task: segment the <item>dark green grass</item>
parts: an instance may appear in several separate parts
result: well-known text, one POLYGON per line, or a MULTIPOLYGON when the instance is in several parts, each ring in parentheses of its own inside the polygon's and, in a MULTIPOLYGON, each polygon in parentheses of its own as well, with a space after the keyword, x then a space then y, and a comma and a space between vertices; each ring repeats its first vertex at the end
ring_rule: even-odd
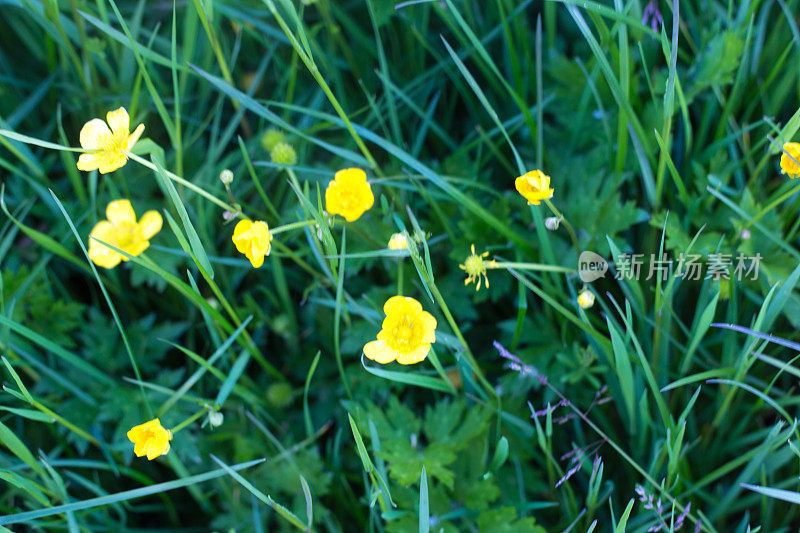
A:
POLYGON ((658 2, 664 25, 641 21, 647 2, 460 0, 399 3, 383 0, 121 2, 0 0, 0 164, 5 215, 0 226, 0 345, 4 391, 0 396, 0 525, 58 531, 182 530, 451 531, 669 531, 690 504, 682 531, 794 531, 800 518, 796 345, 799 310, 798 184, 779 174, 780 147, 800 129, 799 1, 760 2, 658 2), (607 278, 592 283, 596 306, 581 311, 575 299, 584 286, 575 273, 579 250, 592 250, 612 260, 627 252, 677 259, 681 253, 762 255, 758 280, 692 281, 669 274, 636 281, 607 278), (416 298, 438 319, 437 344, 426 362, 412 367, 380 366, 361 358, 361 349, 380 329, 382 302, 399 291, 416 298), (130 198, 138 214, 158 208, 166 222, 146 253, 112 270, 95 269, 83 254, 89 232, 115 198, 130 198), (133 161, 110 175, 79 172, 75 166, 78 133, 85 122, 121 105, 147 127, 136 152, 152 169, 133 161), (325 224, 323 190, 337 169, 364 167, 376 196, 375 206, 356 222, 325 224), (272 253, 257 271, 235 250, 221 204, 238 204, 247 216, 277 226, 299 223, 274 237, 272 253), (170 454, 152 462, 134 457, 125 432, 155 415, 176 431, 170 454), (551 176, 555 194, 550 204, 530 207, 514 189, 514 177, 539 167, 551 176), (459 268, 473 244, 509 266, 488 271, 490 287, 476 293, 459 268), (299 157, 292 169, 273 163, 260 138, 271 128, 281 130, 299 157), (403 230, 421 241, 408 257, 385 251, 389 236, 403 230), (539 377, 509 368, 494 340, 539 372, 539 377), (661 515, 640 500, 637 485, 662 504, 661 515), (543 220, 560 212, 566 220, 557 231, 546 231, 543 220), (227 167, 235 173, 230 198, 218 176, 227 167), (225 418, 217 428, 207 422, 218 410, 225 418))

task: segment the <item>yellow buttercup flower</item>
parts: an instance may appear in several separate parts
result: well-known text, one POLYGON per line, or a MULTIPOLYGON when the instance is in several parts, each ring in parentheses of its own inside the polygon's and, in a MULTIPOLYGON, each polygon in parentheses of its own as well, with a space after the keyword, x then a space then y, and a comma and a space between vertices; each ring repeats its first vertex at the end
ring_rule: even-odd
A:
POLYGON ((527 199, 529 204, 539 205, 540 201, 552 198, 555 189, 550 188, 550 177, 545 174, 540 170, 533 170, 515 179, 515 184, 516 190, 527 199))
POLYGON ((348 222, 356 221, 362 214, 373 206, 374 196, 366 177, 366 173, 362 170, 357 168, 350 168, 336 172, 333 180, 329 182, 325 192, 326 209, 329 213, 342 215, 348 222))
POLYGON ((593 306, 595 301, 595 295, 589 289, 585 289, 577 296, 577 301, 579 305, 582 309, 587 309, 593 306))
POLYGON ((383 310, 386 315, 376 341, 368 342, 364 347, 363 352, 366 357, 379 363, 384 364, 394 361, 404 365, 413 364, 423 361, 429 353, 431 344, 435 342, 435 330, 438 322, 430 313, 423 311, 420 303, 413 298, 401 296, 394 296, 385 302, 383 310))
POLYGON ((234 229, 234 233, 232 239, 238 251, 244 254, 250 261, 254 268, 258 268, 262 266, 264 261, 264 257, 270 254, 272 235, 269 230, 267 223, 262 221, 254 221, 243 219, 237 223, 234 229))
POLYGON ((152 460, 159 456, 164 455, 170 450, 170 445, 169 441, 172 440, 172 434, 170 430, 163 427, 158 418, 132 428, 127 434, 128 439, 135 444, 134 452, 138 458, 146 455, 148 460, 152 460))
POLYGON ((137 256, 149 247, 149 240, 160 231, 163 222, 160 214, 153 210, 146 212, 138 222, 134 211, 129 200, 123 199, 110 202, 106 210, 107 220, 102 220, 95 225, 90 234, 88 254, 90 258, 95 264, 110 269, 122 262, 130 259, 102 243, 116 247, 132 256, 137 256))
POLYGON ((126 164, 128 157, 125 152, 130 152, 144 130, 144 124, 139 124, 133 132, 129 134, 130 122, 129 116, 124 106, 116 110, 108 112, 106 117, 107 123, 97 118, 91 120, 84 125, 80 132, 80 143, 82 148, 93 152, 80 155, 77 165, 78 170, 89 171, 98 169, 101 174, 109 173, 120 168, 126 164))
POLYGON ((400 233, 394 233, 390 238, 388 245, 389 250, 404 250, 408 249, 408 239, 404 234, 400 233))
POLYGON ((797 178, 800 174, 800 147, 800 143, 792 142, 783 145, 783 150, 780 162, 782 173, 787 175, 792 179, 797 178))
POLYGON ((480 290, 482 278, 485 281, 485 285, 488 290, 489 286, 489 280, 486 272, 488 268, 495 268, 495 261, 491 260, 486 262, 485 258, 488 256, 489 252, 485 252, 480 255, 476 253, 474 243, 471 246, 471 253, 466 259, 464 263, 458 266, 467 273, 467 277, 464 283, 465 286, 473 282, 477 282, 476 291, 480 290))

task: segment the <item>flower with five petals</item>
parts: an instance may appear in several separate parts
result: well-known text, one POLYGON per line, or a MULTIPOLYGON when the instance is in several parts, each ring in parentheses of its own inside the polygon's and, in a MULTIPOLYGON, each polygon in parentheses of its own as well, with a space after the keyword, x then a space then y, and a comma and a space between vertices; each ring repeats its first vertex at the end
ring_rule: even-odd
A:
POLYGON ((108 112, 106 118, 107 123, 100 119, 95 118, 86 123, 80 131, 80 143, 82 148, 90 152, 80 155, 77 165, 78 170, 89 171, 98 169, 101 174, 111 173, 125 165, 128 159, 126 152, 130 152, 144 130, 144 124, 139 124, 134 131, 130 133, 130 118, 125 108, 121 107, 116 110, 108 112))

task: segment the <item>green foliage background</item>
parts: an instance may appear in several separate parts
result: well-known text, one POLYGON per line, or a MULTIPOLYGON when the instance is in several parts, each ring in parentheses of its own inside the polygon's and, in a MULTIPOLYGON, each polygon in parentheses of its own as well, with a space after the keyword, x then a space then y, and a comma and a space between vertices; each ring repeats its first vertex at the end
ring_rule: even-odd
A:
POLYGON ((37 530, 108 531, 149 528, 207 531, 649 531, 699 528, 704 531, 789 531, 798 524, 800 495, 795 352, 800 301, 794 289, 800 275, 798 186, 779 172, 780 145, 795 138, 800 123, 799 2, 656 2, 663 25, 642 0, 602 2, 484 0, 208 1, 0 0, 0 163, 5 214, 0 225, 0 344, 4 390, 0 397, 0 524, 37 530), (575 273, 543 272, 536 264, 574 268, 579 256, 564 223, 556 232, 544 229, 549 206, 529 207, 513 188, 514 177, 537 167, 551 175, 555 206, 576 231, 578 248, 616 259, 621 253, 762 255, 758 280, 686 281, 674 274, 642 281, 604 279, 591 284, 598 303, 584 312, 575 302, 583 285, 575 273), (131 161, 113 174, 81 173, 74 165, 78 154, 43 145, 77 146, 82 123, 122 106, 147 129, 135 152, 228 203, 219 173, 227 167, 235 173, 231 191, 246 215, 276 226, 314 220, 274 236, 272 255, 258 271, 235 250, 222 209, 180 184, 172 197, 166 176, 131 161), (435 371, 433 358, 413 367, 376 367, 361 361, 361 349, 380 329, 382 303, 400 288, 438 318, 435 371), (94 271, 80 247, 110 200, 128 197, 139 215, 152 208, 165 212, 165 226, 142 257, 111 270, 94 271), (321 193, 337 169, 366 168, 376 195, 376 205, 357 222, 326 224, 321 193), (154 413, 176 431, 169 454, 151 463, 134 457, 124 433, 154 413), (459 268, 472 244, 501 260, 531 265, 489 270, 490 289, 476 292, 459 268), (280 129, 299 157, 290 169, 273 162, 260 139, 270 129, 280 129), (420 240, 408 258, 385 251, 391 233, 405 230, 420 240), (513 370, 493 345, 495 339, 542 375, 513 370), (225 416, 218 428, 207 423, 210 409, 225 416), (741 325, 738 331, 711 326, 712 322, 741 325))

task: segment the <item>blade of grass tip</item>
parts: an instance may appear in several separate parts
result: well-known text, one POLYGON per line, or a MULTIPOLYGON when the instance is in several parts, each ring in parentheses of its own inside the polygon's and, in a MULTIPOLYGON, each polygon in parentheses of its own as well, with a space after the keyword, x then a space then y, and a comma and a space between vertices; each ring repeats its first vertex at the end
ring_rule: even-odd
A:
POLYGON ((313 518, 313 502, 312 497, 309 486, 305 478, 301 475, 299 476, 306 503, 306 511, 308 528, 309 530, 312 528, 313 518))
POLYGON ((800 493, 798 492, 791 491, 766 487, 744 483, 740 483, 740 486, 747 489, 764 495, 776 499, 800 505, 800 493))
POLYGON ((614 533, 626 533, 627 522, 632 511, 635 501, 634 499, 631 499, 628 504, 625 510, 621 516, 619 522, 614 530, 614 533))
POLYGON ((305 427, 308 439, 314 434, 313 426, 313 422, 311 417, 308 399, 308 394, 311 382, 322 352, 318 351, 311 365, 305 381, 303 396, 303 414, 305 427))
POLYGON ((273 500, 270 496, 265 494, 254 486, 249 481, 239 474, 231 467, 227 465, 214 455, 210 454, 211 459, 219 465, 225 472, 257 498, 268 506, 292 525, 303 531, 309 532, 313 531, 309 523, 308 527, 301 522, 299 518, 286 508, 273 500))
POLYGON ((131 490, 56 506, 4 516, 0 516, 0 525, 23 523, 49 516, 70 512, 76 512, 152 495, 196 484, 223 476, 227 473, 239 471, 261 463, 266 460, 263 458, 211 471, 189 477, 131 490))
POLYGON ((250 359, 250 354, 247 350, 243 350, 235 362, 228 375, 225 381, 222 385, 215 400, 215 404, 221 408, 238 380, 244 371, 250 359))
MULTIPOLYGON (((95 266, 91 260, 87 250, 68 213, 54 192, 50 190, 52 196, 70 227, 98 283, 111 312, 115 323, 122 339, 132 367, 137 380, 143 381, 140 371, 123 326, 115 307, 95 266)), ((146 407, 148 414, 153 418, 154 412, 143 387, 140 385, 139 387, 143 402, 146 407)))
POLYGON ((156 166, 156 174, 161 182, 162 188, 166 189, 172 203, 180 217, 192 249, 192 257, 197 263, 199 268, 204 269, 208 276, 213 279, 214 275, 213 267, 210 262, 197 232, 189 216, 185 206, 179 196, 174 184, 169 180, 163 167, 155 156, 151 154, 151 162, 156 166))
POLYGON ((714 317, 720 294, 718 289, 711 301, 706 306, 700 315, 694 329, 689 346, 684 355, 680 368, 680 374, 686 374, 691 366, 692 358, 695 352, 699 346, 702 339, 708 330, 714 317))
POLYGON ((419 533, 429 533, 430 529, 429 500, 427 478, 424 465, 421 470, 420 485, 419 512, 419 533))

